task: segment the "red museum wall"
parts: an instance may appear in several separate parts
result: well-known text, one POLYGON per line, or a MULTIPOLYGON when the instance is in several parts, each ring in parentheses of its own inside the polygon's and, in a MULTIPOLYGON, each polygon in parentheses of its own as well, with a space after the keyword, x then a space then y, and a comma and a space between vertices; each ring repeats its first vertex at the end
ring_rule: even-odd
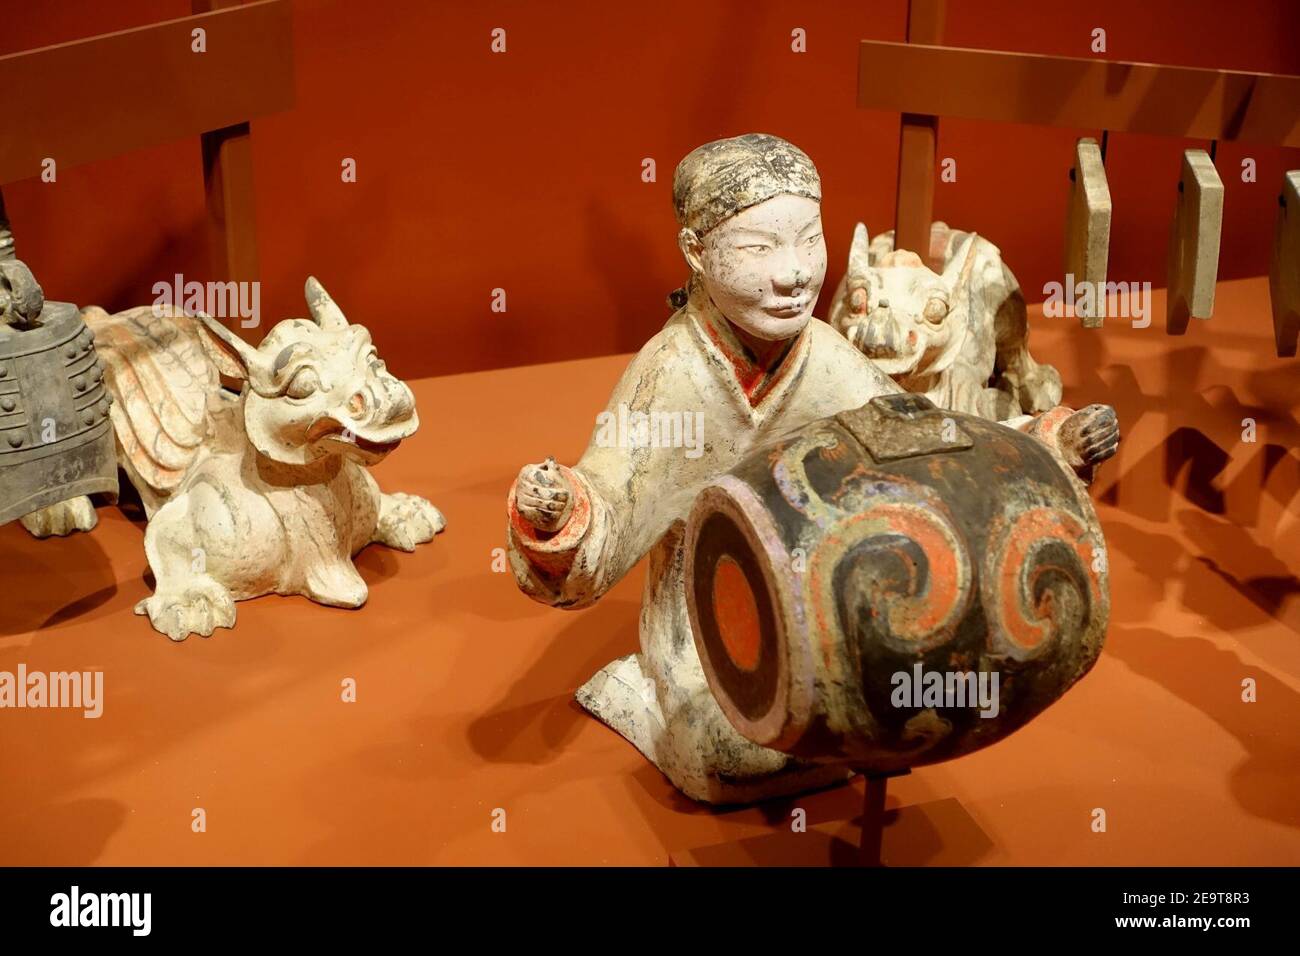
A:
MULTIPOLYGON (((858 38, 902 39, 906 0, 861 0, 800 5, 744 2, 555 3, 301 0, 293 5, 297 108, 253 124, 263 315, 270 321, 303 313, 301 287, 308 272, 319 276, 353 319, 367 323, 394 371, 408 378, 635 350, 667 316, 663 296, 683 278, 669 199, 672 168, 684 153, 702 141, 750 130, 777 132, 807 149, 823 172, 831 288, 842 272, 852 225, 862 217, 874 232, 892 225, 898 117, 854 108, 858 38), (491 54, 489 31, 507 29, 508 53, 491 54), (808 53, 790 52, 792 28, 807 30, 808 53), (358 182, 340 181, 344 157, 357 159, 358 182), (641 161, 656 159, 657 182, 641 182, 641 161), (489 309, 494 288, 506 289, 507 312, 489 309)), ((30 179, 4 187, 20 250, 52 297, 116 309, 151 302, 154 282, 208 277, 198 141, 194 139, 61 171, 55 185, 30 179)), ((1107 29, 1109 58, 1300 73, 1300 4, 1201 0, 1048 4, 1027 0, 950 3, 945 44, 1087 56, 1091 29, 1107 29)), ((1038 128, 948 120, 940 125, 939 154, 957 158, 957 181, 936 186, 936 214, 957 226, 978 229, 1001 246, 1032 302, 1059 272, 1068 163, 1074 137, 1100 131, 1038 128)), ((1115 203, 1109 278, 1163 285, 1165 245, 1181 148, 1194 144, 1121 133, 1111 139, 1107 166, 1115 203)), ((1217 154, 1227 189, 1220 278, 1265 273, 1281 172, 1300 165, 1300 152, 1224 143, 1217 154), (1245 155, 1257 159, 1258 182, 1242 184, 1238 170, 1245 155)), ((189 0, 0 0, 0 54, 189 14, 189 0)))

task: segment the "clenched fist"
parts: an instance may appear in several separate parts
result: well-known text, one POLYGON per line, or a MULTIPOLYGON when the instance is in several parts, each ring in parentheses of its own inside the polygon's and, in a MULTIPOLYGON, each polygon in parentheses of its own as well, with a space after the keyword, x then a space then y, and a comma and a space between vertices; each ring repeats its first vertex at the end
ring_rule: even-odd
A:
POLYGON ((527 465, 522 468, 516 481, 516 508, 521 517, 539 531, 554 532, 564 526, 573 510, 574 498, 573 490, 553 458, 548 458, 544 463, 527 465))
POLYGON ((1094 404, 1075 412, 1061 426, 1058 436, 1058 445, 1071 466, 1077 469, 1095 467, 1115 454, 1120 438, 1119 427, 1115 411, 1110 405, 1094 404))

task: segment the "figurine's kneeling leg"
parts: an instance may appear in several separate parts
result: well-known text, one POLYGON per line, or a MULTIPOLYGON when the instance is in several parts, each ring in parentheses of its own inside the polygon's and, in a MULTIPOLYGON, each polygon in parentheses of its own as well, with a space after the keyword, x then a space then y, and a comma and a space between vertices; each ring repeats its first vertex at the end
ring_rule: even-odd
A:
POLYGON ((639 655, 631 654, 613 661, 601 669, 578 690, 575 696, 580 705, 629 741, 648 759, 658 765, 656 754, 657 743, 664 735, 664 719, 656 698, 654 685, 642 672, 639 655))
POLYGON ((97 525, 97 514, 88 496, 78 496, 33 512, 20 518, 22 524, 34 537, 43 538, 55 535, 64 536, 76 531, 90 531, 97 525))
POLYGON ((423 497, 403 493, 381 494, 379 513, 373 538, 375 542, 408 552, 413 551, 418 544, 428 542, 445 527, 445 519, 439 510, 423 497))
POLYGON ((715 804, 741 804, 803 792, 844 782, 852 773, 844 766, 811 764, 758 745, 742 737, 727 720, 701 676, 697 686, 679 686, 668 696, 668 708, 661 706, 654 682, 643 673, 641 655, 630 655, 606 665, 577 692, 578 703, 631 742, 668 777, 677 788, 695 800, 715 804))

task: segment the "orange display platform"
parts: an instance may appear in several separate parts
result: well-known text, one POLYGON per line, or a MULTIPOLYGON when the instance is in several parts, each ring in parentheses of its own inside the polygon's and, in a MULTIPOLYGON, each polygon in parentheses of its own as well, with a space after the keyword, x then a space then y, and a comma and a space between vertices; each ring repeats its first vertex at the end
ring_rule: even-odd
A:
MULTIPOLYGON (((500 568, 506 488, 521 464, 545 458, 576 459, 626 356, 416 381, 423 430, 376 470, 385 489, 423 493, 447 514, 448 531, 410 555, 372 546, 356 562, 371 591, 367 607, 349 612, 277 596, 239 604, 237 629, 173 645, 131 609, 148 591, 141 524, 105 505, 95 532, 38 543, 16 523, 1 528, 0 670, 103 670, 106 696, 101 719, 66 710, 0 710, 0 864, 667 864, 673 854, 789 829, 796 809, 805 809, 809 830, 851 832, 862 784, 748 809, 716 812, 684 800, 630 745, 578 709, 571 694, 600 664, 636 648, 640 568, 589 611, 562 612, 531 603, 500 568), (195 808, 205 811, 206 832, 192 832, 195 808), (356 682, 356 702, 341 700, 347 678, 356 682)), ((1176 339, 1163 334, 1159 291, 1150 329, 1112 318, 1102 330, 1082 330, 1073 319, 1032 318, 1034 353, 1061 368, 1070 403, 1109 402, 1118 408, 1125 440, 1094 486, 1110 551, 1113 612, 1106 648, 1093 673, 1030 726, 990 749, 891 781, 888 808, 924 804, 947 808, 885 831, 885 857, 890 864, 1300 864, 1300 534, 1300 424, 1296 419, 1300 364, 1273 357, 1266 281, 1252 278, 1219 286, 1215 317, 1176 339), (1243 419, 1255 420, 1255 441, 1243 441, 1243 419), (1242 701, 1246 679, 1254 681, 1256 702, 1242 701)))

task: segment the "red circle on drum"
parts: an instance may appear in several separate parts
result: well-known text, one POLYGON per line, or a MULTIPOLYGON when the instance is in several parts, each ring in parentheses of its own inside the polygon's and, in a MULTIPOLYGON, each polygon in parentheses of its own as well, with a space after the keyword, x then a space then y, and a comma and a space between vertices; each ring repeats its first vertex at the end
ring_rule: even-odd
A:
POLYGON ((753 589, 740 565, 730 555, 723 555, 715 566, 712 585, 712 599, 714 618, 725 650, 736 667, 749 672, 756 670, 760 658, 761 638, 758 604, 753 589))

